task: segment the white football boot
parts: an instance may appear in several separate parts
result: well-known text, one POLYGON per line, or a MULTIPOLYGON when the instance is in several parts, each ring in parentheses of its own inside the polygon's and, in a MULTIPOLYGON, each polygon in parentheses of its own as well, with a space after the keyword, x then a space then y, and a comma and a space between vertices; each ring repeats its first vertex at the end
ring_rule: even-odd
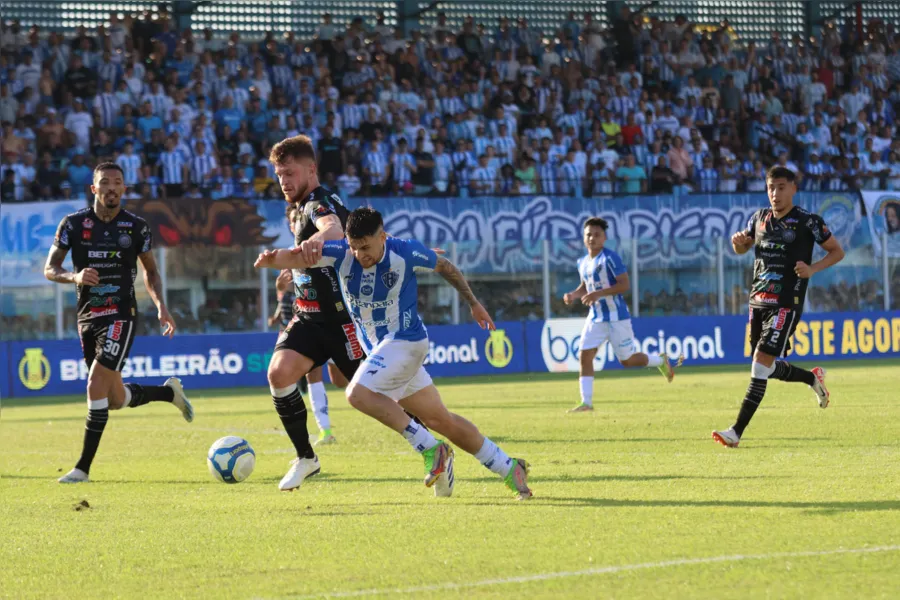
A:
POLYGON ((170 387, 173 391, 173 405, 177 407, 182 413, 184 418, 187 422, 192 422, 194 417, 194 409, 185 394, 180 379, 175 377, 171 377, 164 382, 163 386, 170 387))
POLYGON ((90 481, 88 474, 77 468, 73 468, 70 472, 58 479, 58 483, 64 483, 68 484, 75 483, 85 483, 90 481))
POLYGON ((299 488, 306 478, 314 476, 320 472, 320 464, 317 456, 311 459, 301 458, 295 458, 291 463, 291 467, 287 474, 283 477, 278 486, 280 491, 292 491, 299 488))
POLYGON ((438 477, 433 487, 435 497, 448 497, 452 496, 455 484, 454 463, 454 452, 450 451, 447 456, 444 463, 444 471, 438 477))
POLYGON ((815 367, 810 371, 815 375, 815 380, 812 386, 810 386, 816 394, 819 406, 823 409, 828 408, 830 401, 830 394, 825 384, 826 369, 820 367, 815 367))
POLYGON ((740 442, 740 438, 732 427, 723 431, 712 431, 712 437, 713 439, 724 446, 731 448, 737 448, 740 442))

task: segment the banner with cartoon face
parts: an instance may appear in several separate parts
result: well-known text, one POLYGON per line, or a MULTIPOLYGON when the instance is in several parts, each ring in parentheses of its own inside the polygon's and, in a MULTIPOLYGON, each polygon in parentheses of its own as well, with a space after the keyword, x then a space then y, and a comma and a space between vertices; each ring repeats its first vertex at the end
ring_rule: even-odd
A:
POLYGON ((877 255, 881 256, 885 250, 890 257, 896 258, 900 257, 900 191, 885 192, 875 191, 866 191, 862 193, 867 210, 869 225, 873 242, 877 255), (887 238, 887 248, 883 249, 885 234, 887 238))

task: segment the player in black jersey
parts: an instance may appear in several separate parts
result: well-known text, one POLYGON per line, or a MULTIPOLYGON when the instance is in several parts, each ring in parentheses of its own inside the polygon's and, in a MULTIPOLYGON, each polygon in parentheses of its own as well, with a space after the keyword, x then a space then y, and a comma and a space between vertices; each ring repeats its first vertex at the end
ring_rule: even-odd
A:
POLYGON ((121 199, 125 191, 123 171, 118 164, 100 163, 94 170, 91 190, 94 195, 93 206, 68 215, 61 221, 44 270, 45 276, 53 282, 76 285, 78 328, 85 360, 89 369, 87 389, 88 411, 82 454, 74 469, 60 479, 60 483, 76 483, 89 481, 89 471, 108 418, 108 411, 130 406, 135 407, 154 401, 170 402, 179 408, 187 422, 193 421, 193 409, 176 377, 169 378, 162 386, 143 386, 136 384, 123 384, 121 373, 134 339, 137 315, 134 287, 138 260, 142 264, 146 288, 158 309, 159 322, 165 327, 164 335, 173 336, 176 326, 164 303, 161 278, 152 251, 152 235, 148 224, 135 214, 121 209, 121 199), (61 265, 71 249, 74 272, 68 271, 61 265))
POLYGON ((845 256, 841 246, 828 229, 822 218, 793 204, 793 197, 797 190, 794 171, 777 165, 767 172, 766 182, 771 208, 760 209, 750 219, 746 230, 733 234, 732 244, 736 254, 745 254, 752 246, 755 251, 754 275, 750 296, 750 344, 754 351, 750 383, 735 424, 727 430, 712 432, 713 439, 728 447, 737 447, 745 429, 764 396, 769 378, 785 381, 806 383, 815 391, 820 408, 827 408, 830 394, 825 386, 825 370, 819 367, 807 371, 783 360, 790 349, 790 338, 800 320, 809 279, 813 275, 839 262, 845 256), (828 253, 820 260, 812 264, 813 250, 817 243, 828 253))
MULTIPOLYGON (((331 359, 347 380, 351 380, 363 357, 363 351, 353 323, 344 303, 336 273, 332 267, 293 270, 294 299, 294 316, 279 337, 268 370, 268 379, 275 406, 287 433, 296 449, 298 457, 279 484, 279 490, 289 491, 300 487, 305 478, 319 472, 320 465, 310 442, 306 423, 307 411, 297 382, 315 368, 325 364, 331 359)), ((338 196, 319 184, 314 147, 310 139, 302 135, 285 139, 273 147, 269 159, 273 165, 286 200, 297 209, 294 231, 296 246, 305 240, 316 239, 324 241, 342 239, 348 211, 338 196)))
MULTIPOLYGON (((302 395, 309 392, 310 401, 315 419, 320 431, 315 446, 333 443, 337 440, 331 430, 328 400, 323 378, 323 368, 320 366, 313 369, 297 382, 302 395)), ((293 273, 287 269, 278 274, 276 281, 277 302, 275 312, 268 320, 270 326, 278 325, 281 333, 289 326, 293 318, 294 305, 296 297, 293 288, 293 273)), ((345 388, 349 382, 330 359, 328 363, 329 375, 333 384, 340 388, 345 388)), ((299 224, 298 211, 294 205, 288 205, 286 215, 291 232, 295 234, 295 224, 299 224)))

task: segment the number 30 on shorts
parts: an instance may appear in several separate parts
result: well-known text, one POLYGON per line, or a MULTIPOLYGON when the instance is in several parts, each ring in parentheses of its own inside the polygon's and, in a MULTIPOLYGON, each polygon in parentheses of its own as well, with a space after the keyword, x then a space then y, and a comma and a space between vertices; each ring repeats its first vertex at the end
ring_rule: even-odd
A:
POLYGON ((110 339, 107 339, 103 348, 104 353, 112 356, 116 356, 120 353, 121 347, 119 343, 114 341, 110 339))

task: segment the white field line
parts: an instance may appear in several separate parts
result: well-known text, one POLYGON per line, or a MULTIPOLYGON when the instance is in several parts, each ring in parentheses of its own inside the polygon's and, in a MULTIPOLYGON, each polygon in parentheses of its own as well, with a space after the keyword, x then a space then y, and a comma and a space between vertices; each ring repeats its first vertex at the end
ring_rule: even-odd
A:
POLYGON ((849 554, 864 554, 900 551, 900 545, 878 547, 814 551, 785 552, 750 555, 731 555, 714 557, 678 559, 658 562, 600 567, 576 571, 567 571, 465 582, 437 584, 403 588, 386 588, 349 591, 325 592, 319 594, 290 597, 298 600, 318 598, 339 598, 399 594, 412 594, 426 592, 449 591, 509 584, 524 583, 576 577, 610 574, 631 571, 672 567, 745 561, 808 557, 816 557, 849 554))

